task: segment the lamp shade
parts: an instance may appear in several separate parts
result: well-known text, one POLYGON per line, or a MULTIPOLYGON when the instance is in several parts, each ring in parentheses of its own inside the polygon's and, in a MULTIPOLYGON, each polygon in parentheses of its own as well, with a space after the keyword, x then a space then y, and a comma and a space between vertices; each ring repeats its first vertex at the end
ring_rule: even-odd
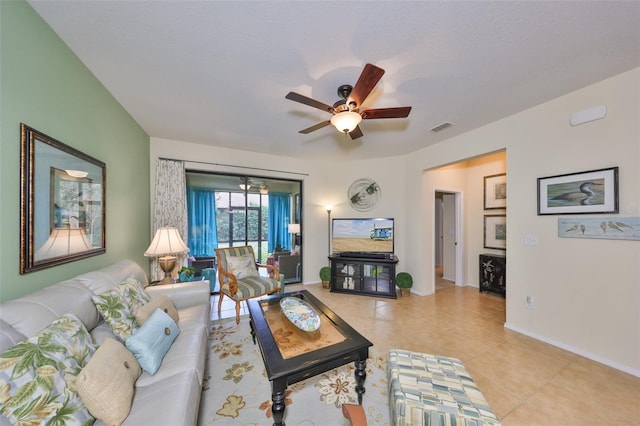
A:
POLYGON ((77 178, 83 178, 87 176, 88 174, 88 172, 80 170, 71 170, 69 169, 64 171, 71 176, 77 178))
POLYGON ((293 234, 299 234, 300 232, 300 224, 296 223, 293 223, 288 225, 288 233, 293 234))
POLYGON ((354 130, 361 121, 362 117, 358 113, 350 111, 344 111, 333 115, 330 121, 339 131, 345 133, 349 133, 354 130))
POLYGON ((154 237, 150 245, 145 252, 144 255, 148 257, 158 257, 172 254, 187 253, 189 249, 182 239, 176 227, 162 227, 157 229, 154 237))
POLYGON ((35 260, 45 259, 72 254, 87 251, 93 249, 91 242, 87 238, 85 230, 81 228, 54 228, 44 245, 38 249, 34 255, 35 260))

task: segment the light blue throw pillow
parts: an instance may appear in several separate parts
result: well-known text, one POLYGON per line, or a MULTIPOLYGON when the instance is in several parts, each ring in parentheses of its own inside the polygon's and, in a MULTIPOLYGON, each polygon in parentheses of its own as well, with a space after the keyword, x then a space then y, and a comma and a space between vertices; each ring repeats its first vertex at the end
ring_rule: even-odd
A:
POLYGON ((179 328, 173 319, 166 313, 160 309, 156 309, 152 315, 135 331, 133 335, 126 340, 125 345, 135 356, 143 370, 152 375, 156 373, 160 366, 165 355, 180 332, 179 328))

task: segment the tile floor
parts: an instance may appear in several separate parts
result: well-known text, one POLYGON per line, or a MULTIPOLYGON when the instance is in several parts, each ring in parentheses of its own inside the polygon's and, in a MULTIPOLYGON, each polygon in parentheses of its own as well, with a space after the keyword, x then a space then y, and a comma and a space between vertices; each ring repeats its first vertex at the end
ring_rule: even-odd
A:
MULTIPOLYGON (((311 292, 372 342, 377 351, 384 354, 391 347, 456 357, 462 360, 504 425, 640 425, 640 378, 630 375, 504 328, 505 316, 505 302, 503 298, 478 292, 477 288, 456 286, 441 280, 434 295, 401 297, 389 299, 333 293, 319 285, 287 285, 287 292, 303 288, 311 292)), ((217 296, 212 296, 212 314, 214 318, 235 317, 235 304, 225 303, 219 317, 217 311, 217 296)), ((248 314, 246 304, 242 305, 241 314, 248 314)))

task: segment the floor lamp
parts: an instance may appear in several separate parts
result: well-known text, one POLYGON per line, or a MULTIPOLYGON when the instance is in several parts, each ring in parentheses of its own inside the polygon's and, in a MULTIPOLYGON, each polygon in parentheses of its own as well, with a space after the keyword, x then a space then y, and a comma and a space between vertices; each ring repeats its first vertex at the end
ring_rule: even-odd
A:
POLYGON ((334 206, 330 205, 326 205, 325 208, 328 214, 328 255, 331 256, 331 212, 334 206))
POLYGON ((288 232, 293 235, 292 236, 293 242, 291 249, 292 251, 296 249, 297 241, 297 237, 300 233, 300 224, 298 223, 290 223, 292 224, 288 224, 288 232))

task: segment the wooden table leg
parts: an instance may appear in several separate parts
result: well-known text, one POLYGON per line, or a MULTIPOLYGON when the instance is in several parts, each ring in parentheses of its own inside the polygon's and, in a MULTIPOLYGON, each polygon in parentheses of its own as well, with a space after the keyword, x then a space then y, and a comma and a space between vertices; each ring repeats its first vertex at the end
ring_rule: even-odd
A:
POLYGON ((362 401, 363 394, 365 393, 365 389, 364 385, 366 378, 366 358, 356 361, 355 362, 355 370, 356 390, 358 397, 358 404, 361 405, 362 401))
POLYGON ((285 404, 285 397, 287 384, 286 380, 281 379, 272 381, 272 413, 274 422, 273 426, 285 426, 284 420, 285 404))

